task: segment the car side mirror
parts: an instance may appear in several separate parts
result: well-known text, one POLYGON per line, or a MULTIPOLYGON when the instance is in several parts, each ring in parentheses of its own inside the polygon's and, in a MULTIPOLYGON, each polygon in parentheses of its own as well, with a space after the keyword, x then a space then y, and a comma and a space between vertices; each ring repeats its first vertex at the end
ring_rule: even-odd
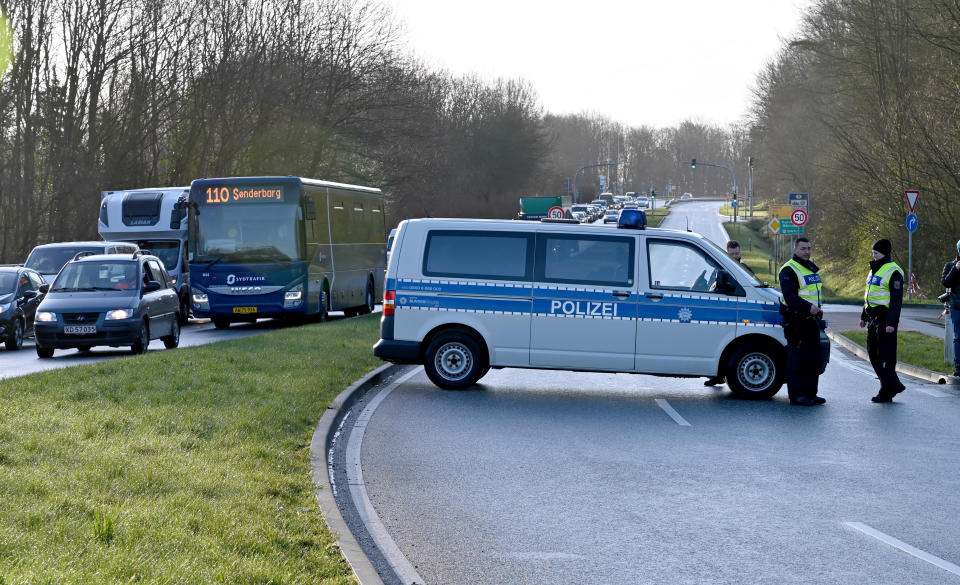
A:
POLYGON ((50 286, 49 284, 44 284, 39 287, 39 292, 45 294, 49 292, 50 286))
POLYGON ((156 291, 162 288, 161 284, 157 281, 149 281, 144 285, 142 290, 144 294, 156 291))
POLYGON ((36 297, 40 294, 38 291, 34 290, 27 290, 23 292, 23 298, 26 300, 32 299, 36 297))

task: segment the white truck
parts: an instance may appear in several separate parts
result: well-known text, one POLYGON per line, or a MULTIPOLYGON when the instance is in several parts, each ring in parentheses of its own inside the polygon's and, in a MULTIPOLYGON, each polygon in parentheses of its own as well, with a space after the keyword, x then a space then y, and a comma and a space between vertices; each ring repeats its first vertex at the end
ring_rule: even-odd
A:
POLYGON ((179 297, 181 325, 186 323, 190 310, 190 291, 189 270, 186 258, 188 234, 188 203, 189 187, 163 187, 130 190, 102 191, 98 228, 99 234, 106 241, 120 241, 136 243, 139 247, 162 260, 174 283, 174 287, 179 297))

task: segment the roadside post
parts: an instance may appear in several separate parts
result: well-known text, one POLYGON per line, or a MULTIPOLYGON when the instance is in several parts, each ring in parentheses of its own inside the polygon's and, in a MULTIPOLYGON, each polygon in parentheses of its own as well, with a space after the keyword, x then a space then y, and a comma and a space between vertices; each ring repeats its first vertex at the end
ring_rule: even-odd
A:
POLYGON ((907 216, 905 221, 908 232, 908 284, 907 289, 908 295, 908 299, 912 299, 912 288, 913 276, 912 267, 913 245, 913 233, 917 230, 919 223, 918 217, 914 212, 919 194, 919 190, 905 190, 904 194, 907 200, 910 212, 907 216))

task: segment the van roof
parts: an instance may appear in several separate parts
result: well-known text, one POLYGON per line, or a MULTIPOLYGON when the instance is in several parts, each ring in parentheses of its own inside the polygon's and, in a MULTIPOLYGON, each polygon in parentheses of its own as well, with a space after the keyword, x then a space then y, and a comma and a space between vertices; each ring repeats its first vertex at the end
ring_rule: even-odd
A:
POLYGON ((96 246, 124 244, 129 244, 135 246, 137 245, 131 242, 121 241, 75 241, 71 242, 61 242, 42 244, 35 246, 35 249, 63 247, 72 247, 87 246, 91 247, 96 246))
MULTIPOLYGON (((503 229, 521 231, 559 230, 578 231, 589 233, 624 234, 625 230, 612 224, 602 225, 589 225, 573 223, 561 223, 492 219, 456 218, 418 218, 405 220, 401 223, 414 224, 425 224, 429 227, 441 228, 445 226, 461 228, 472 228, 480 230, 493 229, 503 229)), ((702 235, 696 232, 663 228, 648 228, 641 232, 647 236, 659 235, 682 236, 694 239, 706 239, 702 235)), ((630 233, 638 233, 633 230, 626 230, 630 233)))

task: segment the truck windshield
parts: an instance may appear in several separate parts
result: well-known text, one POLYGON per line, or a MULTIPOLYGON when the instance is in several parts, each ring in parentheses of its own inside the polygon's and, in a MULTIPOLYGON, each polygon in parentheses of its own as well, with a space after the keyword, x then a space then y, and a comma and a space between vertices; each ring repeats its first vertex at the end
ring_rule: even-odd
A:
POLYGON ((161 260, 168 271, 173 271, 177 269, 179 263, 180 251, 180 242, 176 240, 137 240, 136 242, 140 249, 147 251, 161 260))
POLYGON ((195 255, 191 262, 282 262, 299 260, 301 256, 298 222, 299 205, 293 204, 272 204, 266 205, 202 206, 197 214, 197 231, 195 255))

